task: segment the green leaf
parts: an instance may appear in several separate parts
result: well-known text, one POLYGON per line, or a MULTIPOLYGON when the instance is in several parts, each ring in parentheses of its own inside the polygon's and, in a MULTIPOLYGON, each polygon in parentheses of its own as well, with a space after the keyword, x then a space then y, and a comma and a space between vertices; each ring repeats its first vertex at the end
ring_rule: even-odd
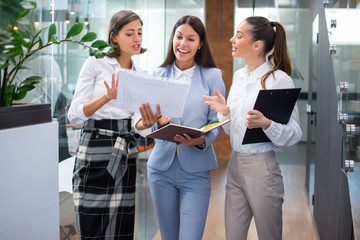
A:
POLYGON ((20 11, 18 16, 17 19, 18 17, 18 19, 26 17, 30 12, 32 10, 25 10, 21 12, 20 11))
POLYGON ((39 48, 43 47, 43 44, 42 39, 43 38, 39 37, 39 42, 38 40, 39 44, 39 48))
POLYGON ((20 3, 23 9, 25 10, 17 12, 19 13, 17 17, 17 19, 20 19, 26 17, 32 10, 36 9, 37 5, 37 3, 32 1, 20 1, 20 3))
POLYGON ((18 69, 31 69, 28 67, 22 66, 18 69))
POLYGON ((0 14, 0 26, 16 25, 15 24, 16 20, 18 16, 18 13, 23 11, 24 9, 21 5, 19 1, 14 1, 9 0, 5 1, 1 1, 0 14))
POLYGON ((30 91, 35 88, 35 85, 23 85, 17 89, 17 92, 24 91, 25 91, 25 93, 28 91, 30 91))
POLYGON ((36 9, 37 5, 37 3, 33 1, 23 1, 22 0, 21 5, 24 9, 32 10, 36 9))
POLYGON ((11 57, 10 55, 9 60, 14 66, 18 64, 16 62, 14 58, 15 57, 11 57))
POLYGON ((34 24, 29 18, 22 18, 18 20, 17 21, 18 25, 29 25, 30 26, 34 24))
MULTIPOLYGON (((14 96, 13 100, 20 100, 24 98, 29 90, 21 90, 23 91, 18 91, 18 92, 14 94, 14 96)), ((31 90, 34 88, 30 89, 31 90)))
POLYGON ((28 77, 23 81, 22 82, 22 83, 27 82, 33 82, 37 81, 37 82, 43 78, 40 76, 30 76, 32 77, 28 77))
POLYGON ((95 56, 95 58, 102 58, 106 55, 105 54, 99 51, 96 51, 95 56))
POLYGON ((94 41, 97 37, 96 33, 92 32, 88 32, 88 33, 84 35, 80 41, 81 42, 90 42, 94 41))
POLYGON ((103 49, 109 46, 110 45, 106 42, 102 40, 98 40, 96 41, 93 43, 92 43, 91 47, 101 49, 103 49))
POLYGON ((6 62, 2 63, 2 65, 0 67, 0 69, 3 69, 9 66, 10 64, 11 63, 6 62))
POLYGON ((6 94, 8 95, 12 95, 14 93, 15 89, 15 84, 10 84, 12 85, 8 85, 5 90, 6 94))
POLYGON ((48 35, 48 43, 51 42, 52 42, 52 40, 55 34, 56 37, 56 27, 55 23, 53 23, 49 26, 48 35))
POLYGON ((66 40, 67 39, 71 37, 75 36, 81 33, 83 29, 84 25, 83 23, 77 23, 73 25, 68 32, 66 36, 66 40))
POLYGON ((110 45, 109 47, 106 47, 100 51, 103 53, 113 53, 114 51, 114 50, 110 45))
POLYGON ((40 29, 33 37, 33 39, 35 39, 43 32, 48 28, 47 27, 40 29))
POLYGON ((92 49, 94 48, 89 48, 89 54, 90 56, 94 56, 96 51, 97 50, 92 49))
POLYGON ((20 37, 24 39, 25 38, 30 38, 29 34, 21 29, 17 29, 17 31, 16 31, 20 37))
MULTIPOLYGON (((20 46, 16 46, 15 48, 15 46, 12 48, 5 49, 4 53, 6 54, 8 58, 10 58, 15 57, 20 55, 22 56, 24 52, 23 51, 22 47, 20 46)), ((16 65, 15 63, 14 65, 16 65)))

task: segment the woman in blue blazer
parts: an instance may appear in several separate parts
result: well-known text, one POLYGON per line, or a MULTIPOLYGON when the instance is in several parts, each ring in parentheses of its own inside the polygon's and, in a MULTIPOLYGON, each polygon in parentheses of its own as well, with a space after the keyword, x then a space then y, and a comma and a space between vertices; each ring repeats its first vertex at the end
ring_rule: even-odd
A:
MULTIPOLYGON (((211 180, 209 171, 218 167, 212 143, 221 134, 221 128, 217 128, 200 137, 192 138, 187 135, 178 135, 174 138, 181 144, 161 140, 157 140, 148 161, 148 176, 150 188, 163 240, 174 240, 178 239, 189 240, 201 240, 205 225, 209 202, 211 187, 211 180)), ((205 27, 199 18, 192 16, 183 16, 175 25, 172 32, 166 59, 162 65, 154 71, 154 75, 170 78, 181 78, 191 83, 184 111, 182 118, 171 118, 171 123, 198 128, 218 121, 217 113, 208 106, 203 103, 202 95, 214 95, 213 89, 218 89, 221 94, 226 93, 221 71, 217 69, 208 44, 205 27)), ((151 129, 156 130, 168 122, 169 118, 162 117, 151 129)))

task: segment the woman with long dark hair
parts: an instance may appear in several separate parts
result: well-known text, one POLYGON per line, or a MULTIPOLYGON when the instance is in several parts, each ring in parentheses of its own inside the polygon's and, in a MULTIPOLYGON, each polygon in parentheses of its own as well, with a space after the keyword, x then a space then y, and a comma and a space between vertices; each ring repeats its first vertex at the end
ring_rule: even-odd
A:
POLYGON ((295 144, 301 139, 302 133, 299 123, 298 109, 296 105, 287 124, 281 124, 266 118, 261 112, 252 109, 260 89, 294 88, 294 84, 291 78, 291 65, 287 47, 285 30, 279 22, 273 22, 263 17, 248 17, 237 27, 235 36, 230 39, 233 57, 243 57, 246 63, 245 68, 239 69, 234 73, 232 85, 227 100, 216 89, 214 97, 204 96, 211 108, 217 111, 219 120, 231 119, 231 123, 223 128, 230 136, 232 152, 227 171, 225 210, 226 240, 246 240, 251 219, 254 217, 259 240, 282 239, 282 206, 284 194, 283 182, 278 160, 275 153, 295 144), (262 128, 264 132, 271 141, 251 144, 242 144, 246 128, 262 128))
MULTIPOLYGON (((210 170, 218 167, 212 143, 220 134, 222 128, 218 128, 199 137, 193 138, 188 135, 176 135, 175 139, 179 144, 162 140, 157 140, 148 161, 148 179, 162 238, 164 240, 201 240, 203 233, 208 209, 211 186, 210 170)), ((217 69, 208 44, 205 28, 200 19, 194 16, 184 16, 178 20, 172 31, 166 58, 163 64, 154 71, 154 75, 159 76, 178 79, 180 78, 191 83, 182 118, 171 118, 171 123, 179 124, 192 127, 199 128, 218 121, 216 111, 210 109, 210 107, 203 104, 202 95, 214 94, 213 89, 218 89, 223 95, 225 91, 221 70, 217 69)), ((161 127, 170 120, 163 117, 153 126, 153 130, 161 127)))

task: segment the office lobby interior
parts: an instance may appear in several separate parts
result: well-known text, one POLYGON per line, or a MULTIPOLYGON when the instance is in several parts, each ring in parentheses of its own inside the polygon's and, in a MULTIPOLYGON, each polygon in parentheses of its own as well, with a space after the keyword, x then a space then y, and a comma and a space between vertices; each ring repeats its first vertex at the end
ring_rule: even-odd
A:
MULTIPOLYGON (((296 88, 302 88, 297 100, 302 137, 299 143, 275 154, 279 160, 285 188, 283 208, 283 240, 360 240, 360 33, 359 29, 360 15, 360 0, 46 0, 33 0, 38 6, 27 16, 38 30, 55 23, 58 37, 62 40, 71 27, 78 22, 84 23, 83 33, 73 39, 78 41, 88 32, 95 32, 98 39, 107 41, 108 24, 112 15, 121 10, 132 10, 140 16, 143 22, 143 37, 142 46, 148 50, 144 54, 133 56, 134 63, 150 73, 162 64, 166 55, 172 28, 179 18, 186 15, 194 15, 201 19, 205 25, 210 46, 216 65, 222 72, 227 97, 231 85, 234 72, 246 65, 242 59, 232 57, 230 39, 234 34, 239 23, 248 16, 263 16, 284 26, 292 68, 291 77, 296 88)), ((36 88, 28 92, 25 98, 15 103, 36 106, 34 122, 18 125, 0 121, 0 186, 2 198, 0 206, 0 240, 41 239, 78 239, 75 221, 72 182, 75 157, 82 125, 69 123, 67 115, 74 93, 81 67, 89 56, 89 51, 81 45, 68 42, 45 48, 23 65, 42 77, 36 88)), ((210 202, 202 240, 226 240, 224 215, 226 172, 231 153, 230 138, 224 131, 213 144, 219 167, 210 172, 212 180, 210 202)), ((143 138, 137 161, 135 231, 135 240, 162 240, 149 188, 146 164, 156 140, 143 138)), ((252 219, 247 240, 258 240, 255 223, 252 219)), ((48 39, 47 30, 39 34, 44 39, 48 39)), ((0 107, 0 118, 5 111, 5 107, 0 107)), ((13 114, 19 120, 23 120, 22 116, 13 114)), ((7 73, 2 66, 1 76, 7 73)))

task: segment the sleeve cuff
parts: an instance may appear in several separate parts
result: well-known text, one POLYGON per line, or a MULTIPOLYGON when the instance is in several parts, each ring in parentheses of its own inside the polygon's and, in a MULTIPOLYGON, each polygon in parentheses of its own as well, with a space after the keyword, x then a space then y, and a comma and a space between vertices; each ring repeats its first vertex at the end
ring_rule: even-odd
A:
POLYGON ((264 128, 263 130, 266 135, 272 136, 275 136, 279 134, 279 132, 276 126, 276 123, 273 121, 271 121, 271 123, 268 129, 265 130, 264 128))
POLYGON ((89 118, 85 115, 84 110, 84 104, 80 104, 78 107, 77 112, 77 117, 78 115, 81 120, 82 118, 84 122, 85 121, 89 118))
POLYGON ((225 120, 229 119, 230 115, 230 114, 226 116, 222 116, 224 115, 220 112, 218 112, 217 115, 219 122, 221 122, 225 120))

